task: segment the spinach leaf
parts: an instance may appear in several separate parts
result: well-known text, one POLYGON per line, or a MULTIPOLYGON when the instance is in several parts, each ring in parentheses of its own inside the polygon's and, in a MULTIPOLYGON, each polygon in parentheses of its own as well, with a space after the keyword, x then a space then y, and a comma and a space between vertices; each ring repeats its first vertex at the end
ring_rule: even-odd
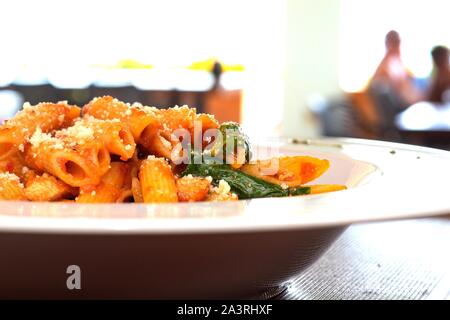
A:
POLYGON ((247 174, 241 171, 233 169, 230 165, 224 164, 189 164, 188 166, 182 175, 192 174, 194 176, 203 176, 201 177, 211 176, 215 185, 221 180, 225 180, 230 185, 232 192, 236 193, 240 199, 272 197, 283 197, 291 195, 301 195, 310 193, 310 187, 298 187, 285 189, 278 185, 270 183, 256 177, 247 174))

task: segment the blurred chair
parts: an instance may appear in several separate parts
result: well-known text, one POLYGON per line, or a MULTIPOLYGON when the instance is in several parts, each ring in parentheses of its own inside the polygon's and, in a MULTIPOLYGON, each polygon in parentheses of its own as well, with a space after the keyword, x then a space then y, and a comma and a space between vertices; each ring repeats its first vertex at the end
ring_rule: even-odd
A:
POLYGON ((354 109, 355 115, 359 124, 359 126, 364 133, 366 138, 376 139, 381 137, 379 122, 380 122, 379 115, 375 104, 368 90, 365 90, 357 92, 350 92, 346 94, 351 102, 351 104, 354 109))
POLYGON ((56 90, 52 85, 48 84, 20 84, 14 83, 9 87, 13 90, 17 92, 23 96, 24 101, 29 102, 34 105, 40 102, 51 101, 55 101, 56 94, 56 90))
POLYGON ((216 89, 206 93, 203 96, 203 112, 209 113, 214 115, 216 119, 220 122, 224 122, 228 121, 239 122, 241 121, 242 95, 242 90, 232 90, 216 89))
POLYGON ((140 95, 138 101, 145 105, 154 106, 160 108, 166 108, 174 106, 179 103, 176 92, 175 90, 154 90, 148 89, 144 90, 140 89, 140 95))
POLYGON ((92 90, 88 87, 89 88, 56 88, 56 96, 54 100, 55 101, 65 101, 65 100, 71 103, 75 104, 79 106, 82 106, 89 102, 92 96, 91 91, 92 90))
POLYGON ((130 85, 113 86, 113 85, 109 86, 108 84, 93 84, 89 89, 90 95, 89 100, 95 97, 109 95, 122 101, 131 103, 139 101, 139 92, 134 86, 130 85))
POLYGON ((317 97, 308 103, 309 108, 316 117, 320 123, 321 129, 321 134, 325 136, 336 137, 359 137, 363 136, 359 127, 356 115, 349 99, 344 96, 327 99, 320 99, 317 97))
POLYGON ((195 107, 198 113, 200 113, 204 112, 203 101, 203 97, 206 93, 205 92, 187 91, 178 91, 178 90, 174 93, 176 93, 176 104, 179 105, 187 105, 190 107, 195 107))
POLYGON ((405 104, 395 92, 388 84, 378 81, 370 84, 368 91, 374 102, 378 116, 378 131, 380 134, 382 139, 393 141, 402 141, 398 130, 395 125, 395 119, 396 115, 407 107, 405 104))

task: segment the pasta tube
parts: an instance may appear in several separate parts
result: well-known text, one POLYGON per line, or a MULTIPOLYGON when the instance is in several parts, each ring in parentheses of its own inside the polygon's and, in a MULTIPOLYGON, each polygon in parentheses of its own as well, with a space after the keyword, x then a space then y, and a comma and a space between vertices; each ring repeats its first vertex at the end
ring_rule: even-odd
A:
POLYGON ((69 105, 65 102, 58 103, 42 103, 32 106, 25 102, 23 109, 13 118, 0 127, 0 159, 5 159, 12 155, 16 150, 23 151, 24 144, 29 137, 31 137, 38 128, 45 133, 69 126, 80 114, 80 107, 69 105))
POLYGON ((142 193, 144 202, 148 203, 165 202, 178 202, 177 189, 175 179, 170 167, 163 158, 157 158, 153 156, 150 156, 142 162, 139 173, 139 178, 141 185, 142 193))
POLYGON ((70 146, 82 145, 89 142, 97 141, 101 141, 104 145, 107 151, 113 154, 119 155, 121 160, 125 161, 129 159, 133 156, 136 146, 134 139, 129 128, 117 121, 96 119, 92 117, 86 117, 76 122, 73 126, 63 130, 58 131, 55 136, 61 139, 70 146))
POLYGON ((143 133, 148 127, 149 129, 159 127, 159 123, 156 116, 157 108, 145 107, 139 104, 130 105, 120 101, 110 96, 103 96, 105 97, 96 98, 89 102, 83 109, 85 116, 92 116, 99 119, 110 120, 117 120, 127 125, 131 131, 135 141, 140 141, 143 133))
POLYGON ((252 176, 254 176, 271 183, 293 187, 307 183, 321 176, 329 167, 329 161, 307 156, 290 156, 264 160, 260 160, 253 163, 243 165, 240 170, 252 176))
POLYGON ((110 161, 109 153, 105 149, 102 143, 98 142, 94 142, 80 146, 74 146, 75 150, 64 144, 62 140, 52 137, 48 134, 34 134, 25 151, 25 157, 26 161, 32 168, 52 174, 71 186, 78 187, 87 185, 98 184, 102 175, 108 170, 110 161))
POLYGON ((0 200, 26 200, 24 192, 24 187, 20 180, 18 176, 14 174, 6 172, 2 172, 0 175, 0 200))
POLYGON ((136 203, 140 203, 144 202, 141 185, 139 179, 135 177, 132 178, 131 190, 134 200, 136 203))
POLYGON ((25 165, 25 163, 23 157, 21 153, 15 153, 6 159, 0 160, 0 172, 8 172, 13 173, 21 178, 22 178, 28 169, 25 165))
POLYGON ((96 186, 86 186, 80 188, 80 195, 76 198, 76 202, 83 203, 104 203, 115 202, 121 196, 123 192, 123 188, 126 177, 129 172, 129 168, 128 164, 121 162, 112 162, 111 167, 108 171, 102 178, 100 183, 96 186))
POLYGON ((26 184, 25 188, 24 193, 27 199, 33 201, 51 201, 60 200, 67 197, 74 197, 77 193, 77 189, 72 187, 53 176, 46 173, 40 176, 34 175, 28 178, 26 184))
POLYGON ((190 202, 201 201, 205 200, 208 195, 211 184, 211 180, 206 178, 200 177, 194 177, 191 175, 189 175, 178 179, 176 183, 178 192, 178 200, 182 202, 190 202))

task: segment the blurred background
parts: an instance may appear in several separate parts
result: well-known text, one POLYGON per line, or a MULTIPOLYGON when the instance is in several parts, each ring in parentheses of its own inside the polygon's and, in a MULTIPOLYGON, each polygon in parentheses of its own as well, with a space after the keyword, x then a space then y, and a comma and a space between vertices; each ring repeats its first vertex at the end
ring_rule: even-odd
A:
POLYGON ((147 0, 95 1, 5 0, 0 3, 0 119, 7 119, 16 113, 25 101, 31 102, 67 100, 81 106, 93 97, 108 94, 127 102, 139 101, 145 104, 161 107, 187 104, 203 112, 213 113, 221 121, 240 121, 251 136, 283 136, 307 138, 321 135, 355 137, 404 142, 450 149, 450 84, 448 15, 450 4, 449 0, 261 0, 257 1, 223 0, 147 0))

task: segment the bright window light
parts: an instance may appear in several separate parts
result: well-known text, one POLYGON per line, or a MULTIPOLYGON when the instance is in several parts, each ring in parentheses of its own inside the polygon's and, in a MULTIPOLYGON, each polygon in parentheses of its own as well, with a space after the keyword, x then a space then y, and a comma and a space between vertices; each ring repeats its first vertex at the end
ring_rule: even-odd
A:
POLYGON ((161 66, 184 66, 196 61, 216 57, 230 64, 237 63, 252 65, 273 56, 266 40, 273 41, 277 27, 273 28, 273 22, 267 23, 277 0, 256 1, 223 0, 219 1, 199 0, 157 0, 91 1, 76 0, 66 1, 42 0, 36 1, 16 0, 0 4, 0 30, 2 30, 2 58, 10 63, 50 67, 114 63, 122 59, 135 59, 141 62, 161 66), (262 48, 269 49, 266 54, 262 48))
MULTIPOLYGON (((193 62, 216 58, 228 65, 239 64, 245 67, 245 75, 241 83, 245 90, 243 118, 254 129, 260 129, 267 133, 281 121, 282 109, 282 72, 284 65, 285 1, 279 0, 188 0, 129 0, 115 1, 73 0, 65 1, 43 0, 35 1, 16 0, 1 2, 0 7, 0 28, 2 36, 2 50, 0 62, 0 84, 11 82, 32 83, 42 83, 48 80, 58 87, 65 88, 73 86, 85 87, 93 77, 102 83, 106 81, 110 84, 122 79, 119 72, 109 72, 105 81, 102 71, 89 69, 96 65, 114 65, 125 58, 153 66, 152 76, 159 79, 156 87, 170 88, 174 83, 166 84, 162 79, 170 78, 175 69, 188 66, 193 62), (253 121, 257 115, 258 121, 253 121)), ((143 89, 155 86, 151 78, 141 79, 138 73, 133 73, 135 85, 143 89)), ((236 83, 230 83, 231 78, 227 76, 227 87, 235 87, 236 83)), ((209 78, 203 77, 198 82, 210 82, 209 78)), ((182 77, 183 86, 189 86, 182 77)))
POLYGON ((420 77, 428 76, 432 68, 430 52, 434 45, 445 45, 450 46, 450 35, 448 31, 448 14, 450 10, 450 1, 446 0, 380 0, 376 1, 368 0, 341 0, 341 20, 340 57, 340 85, 343 90, 351 92, 361 90, 374 72, 384 53, 384 36, 388 31, 393 29, 399 31, 402 41, 402 56, 405 63, 415 76, 420 77))

